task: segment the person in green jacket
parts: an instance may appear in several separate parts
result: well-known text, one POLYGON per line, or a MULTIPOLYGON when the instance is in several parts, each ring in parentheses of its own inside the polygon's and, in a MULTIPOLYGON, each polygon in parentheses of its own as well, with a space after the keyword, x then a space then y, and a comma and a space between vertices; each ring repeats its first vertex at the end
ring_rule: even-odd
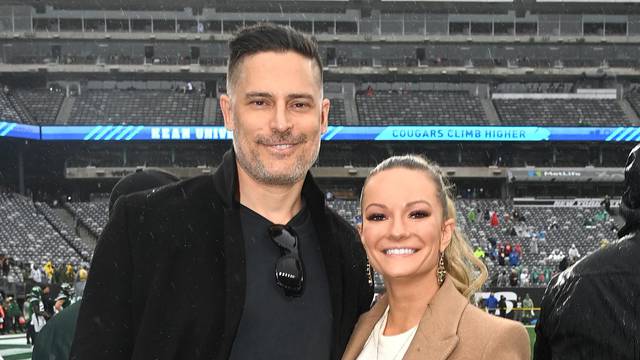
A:
POLYGON ((27 343, 31 338, 31 342, 35 345, 38 333, 39 333, 46 323, 46 319, 50 316, 45 311, 43 302, 41 298, 42 294, 42 289, 38 286, 34 286, 27 298, 26 302, 28 303, 27 320, 28 327, 27 332, 27 343))
POLYGON ((467 215, 467 218, 469 222, 474 223, 476 222, 477 214, 475 208, 471 208, 473 209, 470 209, 467 215))
POLYGON ((5 299, 6 304, 5 319, 5 328, 7 332, 12 330, 14 334, 17 333, 19 328, 19 319, 21 312, 18 305, 13 297, 14 296, 8 296, 6 300, 5 299))
POLYGON ((33 349, 32 360, 69 359, 70 349, 75 333, 75 325, 78 317, 81 301, 70 305, 54 316, 40 332, 38 335, 38 340, 33 349))
POLYGON ((73 299, 74 295, 73 289, 68 283, 64 283, 61 285, 61 289, 55 300, 54 311, 56 314, 60 312, 67 307, 73 303, 73 299))

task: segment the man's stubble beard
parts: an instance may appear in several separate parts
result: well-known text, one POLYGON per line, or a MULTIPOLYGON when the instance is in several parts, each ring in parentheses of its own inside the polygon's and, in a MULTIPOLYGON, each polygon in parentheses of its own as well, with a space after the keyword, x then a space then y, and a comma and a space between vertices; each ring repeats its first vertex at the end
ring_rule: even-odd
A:
MULTIPOLYGON (((320 147, 319 140, 317 145, 311 149, 312 153, 310 157, 305 156, 304 152, 297 155, 293 165, 289 172, 277 174, 271 173, 261 160, 259 155, 259 151, 249 146, 251 141, 255 141, 256 146, 264 146, 261 144, 276 141, 295 138, 288 132, 282 133, 276 133, 269 137, 258 137, 255 139, 249 139, 243 138, 242 134, 241 127, 235 127, 233 144, 238 164, 249 176, 257 182, 267 185, 278 186, 291 186, 304 179, 308 171, 318 158, 320 147)), ((294 139, 301 142, 298 146, 302 146, 309 141, 315 141, 315 139, 309 139, 303 135, 299 135, 294 139)))

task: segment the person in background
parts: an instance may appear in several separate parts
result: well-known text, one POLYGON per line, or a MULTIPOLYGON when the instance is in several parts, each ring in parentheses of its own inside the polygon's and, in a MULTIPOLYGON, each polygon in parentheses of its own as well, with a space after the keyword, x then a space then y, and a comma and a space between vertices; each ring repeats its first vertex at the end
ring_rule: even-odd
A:
POLYGON ((568 254, 570 263, 575 263, 581 256, 575 244, 572 244, 569 250, 568 249, 568 254))
POLYGON ((29 338, 34 346, 36 344, 39 333, 45 325, 48 318, 50 318, 50 313, 45 312, 45 307, 43 301, 41 300, 42 294, 42 289, 38 286, 34 286, 28 296, 25 302, 28 303, 28 316, 26 320, 29 325, 27 332, 27 343, 29 343, 29 338))
POLYGON ((519 266, 520 262, 520 260, 519 253, 515 251, 511 251, 509 255, 509 265, 513 267, 515 267, 519 266))
POLYGON ((498 216, 496 211, 492 212, 490 219, 490 224, 492 227, 496 227, 499 225, 499 221, 498 216))
POLYGON ((18 333, 21 329, 20 319, 21 315, 20 307, 13 296, 8 296, 7 300, 8 304, 7 314, 11 320, 12 325, 12 329, 14 333, 18 333))
POLYGON ((503 318, 506 318, 507 316, 507 306, 506 299, 504 295, 502 295, 501 294, 500 299, 498 302, 499 316, 503 318))
POLYGON ((530 298, 529 293, 526 293, 524 298, 522 302, 523 312, 523 321, 525 325, 528 325, 534 317, 535 316, 534 309, 534 304, 532 299, 530 298))
POLYGON ((515 321, 522 322, 522 298, 519 296, 517 296, 515 307, 516 308, 512 309, 513 319, 515 321))
MULTIPOLYGON (((70 284, 62 284, 60 293, 56 300, 55 308, 57 313, 44 327, 40 332, 38 342, 33 349, 32 360, 69 359, 72 342, 75 335, 75 331, 81 300, 74 303, 70 301, 73 292, 70 284)), ((110 212, 119 196, 156 188, 179 181, 178 177, 166 171, 150 169, 137 171, 124 177, 118 181, 112 190, 109 201, 108 208, 110 212)), ((84 274, 86 281, 86 269, 84 274)))
POLYGON ((519 276, 520 280, 519 283, 521 287, 529 287, 530 285, 530 275, 528 269, 529 268, 525 268, 521 271, 520 278, 519 276))
POLYGON ((490 294, 486 301, 486 306, 489 314, 495 315, 496 311, 498 307, 498 300, 495 296, 494 293, 490 293, 490 294))
POLYGON ((83 264, 78 271, 76 277, 77 277, 77 281, 76 281, 74 286, 77 298, 82 298, 84 290, 88 276, 87 266, 83 264))
POLYGON ((477 217, 477 213, 475 208, 471 208, 467 214, 467 218, 469 222, 474 223, 476 222, 477 217))
POLYGON ((604 209, 607 213, 611 214, 610 208, 611 204, 610 198, 609 195, 605 195, 605 196, 601 203, 600 204, 604 209))
POLYGON ((626 163, 624 175, 624 190, 620 206, 620 213, 625 220, 625 224, 618 234, 619 240, 586 256, 573 266, 553 277, 546 290, 542 300, 540 318, 536 326, 536 341, 534 351, 534 360, 557 359, 610 359, 637 360, 640 355, 640 301, 637 302, 640 286, 640 145, 636 145, 630 153, 626 163))
POLYGON ((364 221, 358 228, 368 257, 375 270, 382 275, 387 290, 370 311, 361 316, 352 335, 344 355, 343 360, 366 360, 419 359, 427 357, 437 359, 491 359, 528 360, 530 351, 528 336, 522 324, 492 316, 470 304, 469 299, 486 280, 487 271, 483 263, 474 256, 472 250, 460 231, 456 229, 456 208, 446 180, 438 166, 417 155, 393 156, 384 161, 371 171, 364 184, 361 197, 361 210, 364 221), (493 340, 485 342, 488 333, 493 340))
POLYGON ((59 293, 55 299, 54 308, 54 315, 59 313, 73 303, 73 288, 67 283, 62 283, 60 289, 59 293))
POLYGON ((513 268, 510 270, 509 277, 509 285, 512 287, 517 287, 519 283, 519 276, 515 268, 513 268))

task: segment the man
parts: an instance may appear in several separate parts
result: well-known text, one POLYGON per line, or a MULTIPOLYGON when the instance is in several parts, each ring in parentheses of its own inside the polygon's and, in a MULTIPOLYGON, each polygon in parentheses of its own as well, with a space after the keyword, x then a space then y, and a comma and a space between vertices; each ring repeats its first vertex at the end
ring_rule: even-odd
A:
POLYGON ((524 298, 522 302, 523 312, 523 322, 527 325, 530 323, 532 318, 535 314, 533 309, 534 305, 533 301, 530 297, 528 293, 526 293, 524 298))
POLYGON ((322 96, 322 68, 315 41, 290 28, 260 25, 242 31, 231 41, 227 80, 227 93, 219 99, 226 127, 233 132, 233 150, 226 153, 214 176, 201 176, 164 187, 158 191, 134 194, 120 198, 96 248, 80 312, 71 359, 339 359, 358 316, 369 308, 372 296, 364 251, 354 229, 325 205, 323 195, 308 171, 317 158, 321 135, 327 128, 329 101, 322 96))
POLYGON ((611 213, 610 208, 611 204, 609 195, 605 195, 605 197, 601 203, 599 204, 604 207, 605 211, 610 214, 611 213))
POLYGON ((54 308, 54 314, 58 314, 64 309, 71 305, 73 300, 74 295, 73 292, 73 288, 67 283, 62 283, 61 286, 60 291, 55 299, 54 308))
POLYGON ((29 343, 29 338, 35 346, 38 333, 41 331, 50 315, 50 314, 46 312, 43 302, 41 299, 42 295, 42 289, 38 286, 34 286, 27 297, 26 302, 28 303, 26 320, 28 325, 27 334, 27 343, 29 343))
MULTIPOLYGON (((46 324, 38 335, 38 341, 33 350, 32 360, 69 359, 71 347, 75 332, 81 300, 74 303, 67 301, 73 296, 73 290, 69 284, 62 284, 60 294, 56 306, 57 314, 50 320, 46 324)), ((143 190, 157 188, 178 181, 177 177, 165 171, 151 169, 147 170, 139 170, 120 179, 112 190, 109 203, 110 212, 115 202, 120 196, 143 190)))
POLYGON ((500 300, 498 302, 499 316, 506 318, 507 316, 507 305, 505 296, 501 295, 500 298, 500 300))
POLYGON ((498 301, 496 297, 491 292, 487 300, 486 301, 486 306, 488 310, 489 313, 495 315, 496 309, 498 306, 498 301))
POLYGON ((554 277, 549 284, 542 301, 540 319, 536 326, 537 337, 534 354, 536 360, 555 359, 638 359, 640 355, 640 303, 637 299, 640 291, 640 221, 640 144, 631 151, 625 169, 625 189, 620 206, 621 214, 626 220, 625 226, 618 232, 619 240, 583 258, 570 268, 554 277))

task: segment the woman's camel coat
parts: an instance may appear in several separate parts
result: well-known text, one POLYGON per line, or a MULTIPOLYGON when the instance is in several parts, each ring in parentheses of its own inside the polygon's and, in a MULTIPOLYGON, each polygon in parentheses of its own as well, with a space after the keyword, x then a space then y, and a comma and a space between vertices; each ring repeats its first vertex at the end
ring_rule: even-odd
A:
MULTIPOLYGON (((528 334, 523 325, 517 322, 491 315, 471 305, 467 299, 458 292, 451 280, 447 279, 430 302, 405 355, 403 360, 439 360, 483 359, 492 360, 530 360, 530 346, 528 334)), ((376 323, 382 316, 388 304, 387 298, 383 295, 370 311, 360 316, 343 356, 342 360, 353 360, 358 357, 376 323)))

